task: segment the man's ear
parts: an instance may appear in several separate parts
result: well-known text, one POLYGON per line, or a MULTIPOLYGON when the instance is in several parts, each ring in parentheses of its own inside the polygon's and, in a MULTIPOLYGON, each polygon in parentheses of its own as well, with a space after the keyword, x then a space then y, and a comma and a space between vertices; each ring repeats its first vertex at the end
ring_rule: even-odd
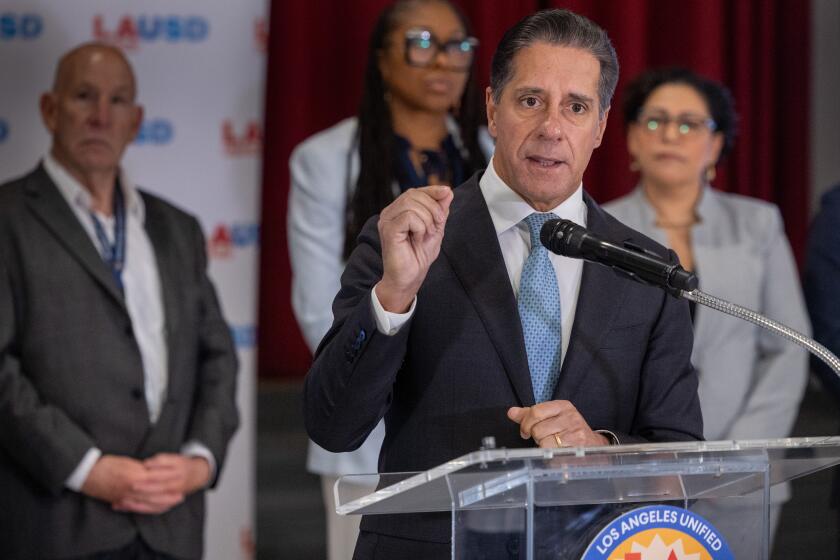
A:
POLYGON ((45 126, 51 134, 55 133, 57 125, 57 105, 58 101, 55 94, 52 92, 46 92, 41 95, 39 102, 40 113, 45 126))
POLYGON ((488 86, 485 91, 486 112, 488 127, 488 131, 493 138, 497 139, 496 117, 497 107, 494 101, 492 89, 488 86))
POLYGON ((608 107, 605 111, 602 117, 600 117, 598 124, 598 128, 595 141, 595 148, 600 147, 606 127, 608 117, 611 107, 608 107))

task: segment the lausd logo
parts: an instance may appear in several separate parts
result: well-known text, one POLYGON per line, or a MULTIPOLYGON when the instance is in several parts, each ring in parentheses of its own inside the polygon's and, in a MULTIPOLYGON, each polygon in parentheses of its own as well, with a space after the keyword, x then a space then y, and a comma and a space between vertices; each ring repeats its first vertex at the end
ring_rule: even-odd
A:
POLYGON ((8 138, 9 134, 9 127, 8 123, 4 119, 0 118, 0 143, 2 143, 8 138))
POLYGON ((234 343, 237 348, 253 348, 256 344, 257 333, 255 325, 231 325, 230 330, 234 343))
POLYGON ((254 24, 254 38, 256 47, 259 52, 263 53, 267 52, 268 46, 268 24, 265 18, 256 18, 254 24))
POLYGON ((734 560, 734 557, 722 536, 702 517, 682 508, 658 505, 638 508, 621 515, 601 531, 590 544, 581 560, 734 560))
POLYGON ((258 224, 250 223, 236 223, 229 226, 226 224, 218 224, 211 234, 208 244, 208 252, 212 258, 221 259, 230 258, 235 248, 241 249, 246 247, 258 245, 260 232, 258 224))
POLYGON ((206 18, 199 16, 176 16, 146 15, 134 16, 126 15, 121 17, 113 28, 109 28, 106 24, 103 16, 99 14, 93 17, 93 36, 95 40, 106 42, 128 50, 136 49, 141 42, 147 42, 164 41, 169 43, 182 42, 199 42, 205 40, 209 33, 209 24, 206 18))
POLYGON ((231 156, 259 154, 261 150, 263 134, 261 125, 258 121, 254 120, 249 121, 239 134, 230 119, 225 119, 222 124, 222 140, 226 153, 231 156))
POLYGON ((150 119, 143 121, 134 142, 139 145, 162 145, 171 143, 174 136, 174 131, 172 123, 166 119, 150 119))
POLYGON ((0 16, 0 39, 9 40, 17 38, 28 39, 34 39, 41 35, 44 27, 42 16, 35 14, 26 14, 2 13, 0 16))

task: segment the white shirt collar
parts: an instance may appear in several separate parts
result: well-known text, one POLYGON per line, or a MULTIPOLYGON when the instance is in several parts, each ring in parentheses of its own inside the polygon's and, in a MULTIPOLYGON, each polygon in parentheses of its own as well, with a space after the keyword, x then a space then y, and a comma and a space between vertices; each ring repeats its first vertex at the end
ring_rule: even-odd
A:
MULTIPOLYGON (((519 225, 525 218, 536 210, 502 180, 495 170, 492 157, 480 181, 480 188, 489 210, 497 235, 519 225)), ((551 210, 558 218, 570 220, 586 227, 586 208, 583 198, 582 182, 573 193, 559 205, 551 210)))
MULTIPOLYGON (((76 205, 90 211, 92 204, 91 196, 88 190, 77 180, 48 152, 43 159, 43 164, 46 171, 68 203, 76 205)), ((127 213, 135 217, 143 225, 145 217, 145 208, 142 198, 130 178, 120 169, 119 175, 120 183, 126 204, 127 213)))

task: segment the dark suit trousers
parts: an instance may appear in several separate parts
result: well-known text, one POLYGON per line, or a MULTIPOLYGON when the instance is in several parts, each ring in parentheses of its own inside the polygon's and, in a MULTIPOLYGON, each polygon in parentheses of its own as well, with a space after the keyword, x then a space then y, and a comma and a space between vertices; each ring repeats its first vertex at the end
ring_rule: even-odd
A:
MULTIPOLYGON (((537 508, 535 512, 535 540, 534 557, 539 560, 554 560, 558 558, 580 558, 599 531, 621 514, 638 506, 638 504, 603 504, 537 508)), ((447 560, 451 558, 451 544, 428 542, 388 536, 362 530, 353 556, 353 560, 447 560)), ((461 532, 458 558, 473 560, 524 560, 527 556, 527 544, 522 531, 509 533, 502 531, 493 533, 468 530, 461 532)))
POLYGON ((118 549, 75 558, 72 560, 177 560, 173 557, 152 550, 139 536, 127 545, 118 549))
POLYGON ((353 556, 353 560, 445 560, 451 558, 451 545, 447 543, 439 543, 420 541, 388 536, 361 530, 353 556))

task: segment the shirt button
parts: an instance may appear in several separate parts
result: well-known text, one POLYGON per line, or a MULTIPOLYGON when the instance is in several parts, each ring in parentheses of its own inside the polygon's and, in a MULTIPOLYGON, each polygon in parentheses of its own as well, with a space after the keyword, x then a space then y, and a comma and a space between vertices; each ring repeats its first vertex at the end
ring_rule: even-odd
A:
POLYGON ((143 392, 141 389, 137 388, 133 388, 130 393, 132 397, 136 400, 140 400, 143 396, 143 392))

